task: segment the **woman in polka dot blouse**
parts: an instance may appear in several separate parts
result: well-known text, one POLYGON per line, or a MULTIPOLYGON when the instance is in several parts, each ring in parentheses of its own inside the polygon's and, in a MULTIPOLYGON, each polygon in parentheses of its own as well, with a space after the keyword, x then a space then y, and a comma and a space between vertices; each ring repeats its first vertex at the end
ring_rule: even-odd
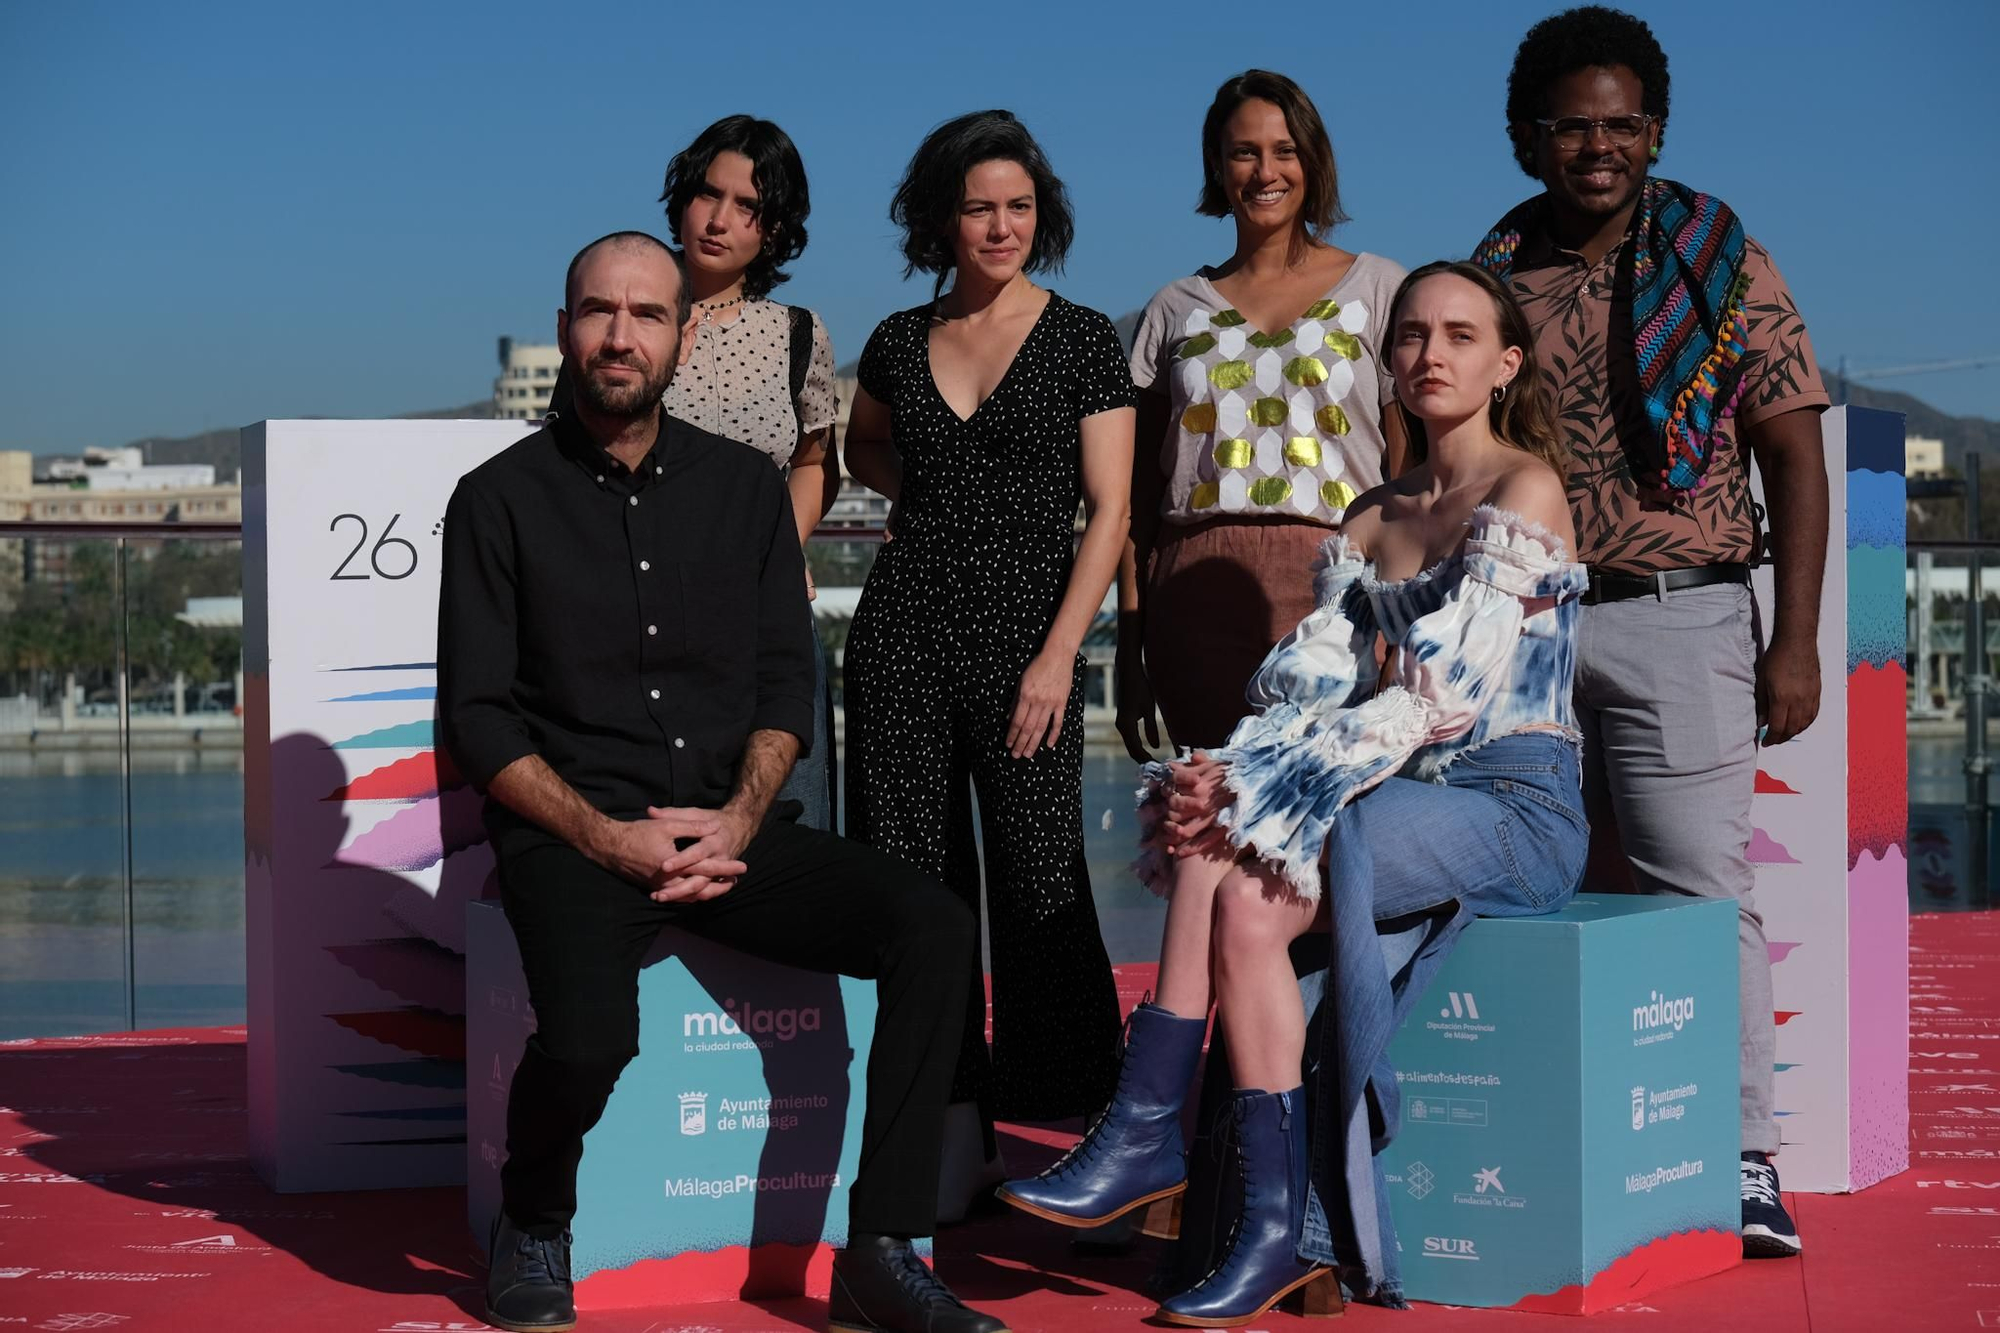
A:
MULTIPOLYGON (((937 274, 937 297, 883 320, 865 346, 848 432, 850 470, 898 505, 894 535, 874 564, 853 622, 846 652, 848 834, 919 864, 978 910, 982 875, 972 826, 974 789, 982 822, 992 982, 992 1051, 984 1039, 986 1004, 975 977, 948 1131, 947 1172, 968 1126, 983 1126, 983 1156, 966 1175, 998 1179, 992 1117, 1043 1119, 1091 1113, 1108 1099, 1115 1071, 1119 1008, 1089 886, 1081 822, 1082 640, 1112 580, 1127 533, 1134 394, 1117 334, 1107 318, 1032 283, 1027 274, 1060 267, 1074 229, 1064 189, 1032 137, 1009 112, 962 116, 935 129, 913 157, 892 204, 909 270, 937 274), (1074 532, 1079 499, 1087 519, 1080 542, 1074 532)), ((965 1191, 945 1189, 940 1204, 947 1217, 963 1208, 965 1191)))
MULTIPOLYGON (((668 164, 662 196, 674 240, 683 250, 696 318, 684 361, 663 399, 667 413, 763 451, 785 470, 800 542, 807 541, 838 491, 839 471, 834 432, 836 406, 830 338, 816 313, 769 300, 770 291, 788 279, 782 268, 805 249, 809 196, 803 164, 789 136, 772 122, 736 114, 712 124, 668 164)), ((813 747, 799 759, 778 798, 802 803, 802 824, 833 830, 833 738, 822 648, 813 747)))

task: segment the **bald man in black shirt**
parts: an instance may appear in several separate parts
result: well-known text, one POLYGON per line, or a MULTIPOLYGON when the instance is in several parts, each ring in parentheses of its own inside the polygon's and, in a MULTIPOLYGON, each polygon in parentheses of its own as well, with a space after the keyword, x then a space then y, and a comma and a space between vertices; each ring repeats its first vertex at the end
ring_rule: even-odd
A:
POLYGON ((659 402, 677 362, 690 310, 679 258, 652 236, 628 231, 591 243, 570 265, 557 339, 576 378, 574 409, 464 476, 447 510, 439 644, 440 712, 447 749, 485 794, 506 913, 516 935, 538 1024, 511 1085, 502 1211, 494 1228, 487 1320, 506 1330, 573 1328, 568 1232, 583 1141, 638 1043, 638 967, 665 923, 772 962, 878 981, 860 1165, 850 1193, 849 1246, 835 1258, 831 1326, 867 1332, 1001 1333, 1001 1322, 963 1306, 909 1245, 934 1229, 944 1109, 960 1036, 974 925, 959 901, 898 860, 793 822, 797 804, 772 802, 812 729, 813 653, 799 546, 783 481, 762 454, 665 416, 659 402))

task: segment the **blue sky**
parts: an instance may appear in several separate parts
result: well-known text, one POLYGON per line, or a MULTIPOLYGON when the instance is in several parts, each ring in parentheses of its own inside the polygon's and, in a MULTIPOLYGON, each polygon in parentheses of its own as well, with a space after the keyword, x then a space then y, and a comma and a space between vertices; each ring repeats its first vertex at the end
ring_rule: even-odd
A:
MULTIPOLYGON (((101 4, 0 2, 0 449, 64 450, 296 415, 372 416, 468 403, 490 392, 497 335, 551 341, 563 267, 582 241, 622 226, 666 231, 656 198, 665 160, 714 117, 744 109, 779 121, 801 145, 813 186, 811 244, 782 295, 822 311, 845 363, 880 317, 929 293, 903 281, 885 206, 903 162, 930 125, 970 108, 1007 106, 1035 130, 1073 193, 1079 226, 1062 292, 1115 315, 1229 246, 1228 224, 1194 216, 1200 118, 1216 83, 1244 67, 1266 64, 1301 79, 1332 127, 1351 222, 1336 239, 1412 264, 1467 251, 1491 220, 1535 188, 1511 163, 1501 131, 1505 73, 1519 35, 1549 4, 1226 6, 1207 4, 816 5, 101 4)), ((2000 205, 1993 136, 2000 121, 2000 5, 1723 2, 1640 7, 1670 52, 1676 94, 1662 170, 1731 201, 1791 281, 1824 362, 1871 368, 2000 353, 2000 283, 1991 239, 2000 205)), ((1883 381, 1954 412, 2000 417, 2000 367, 1883 381)))

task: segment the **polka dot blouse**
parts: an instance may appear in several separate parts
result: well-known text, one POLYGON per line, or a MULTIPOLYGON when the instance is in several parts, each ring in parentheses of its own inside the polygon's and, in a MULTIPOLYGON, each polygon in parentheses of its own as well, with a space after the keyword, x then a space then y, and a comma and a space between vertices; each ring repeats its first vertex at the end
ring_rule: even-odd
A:
POLYGON ((781 467, 789 462, 801 435, 830 427, 836 419, 833 355, 827 331, 817 315, 812 314, 812 351, 800 402, 804 420, 795 410, 791 390, 790 307, 762 298, 749 300, 730 323, 697 323, 689 361, 677 371, 663 399, 668 414, 767 453, 781 467))
POLYGON ((1080 425, 1084 417, 1135 404, 1135 391, 1116 329, 1102 313, 1073 304, 1054 292, 997 387, 969 418, 959 418, 938 390, 931 371, 929 335, 932 304, 901 311, 882 321, 867 342, 857 373, 862 388, 891 411, 891 438, 903 462, 898 531, 928 525, 1071 530, 1081 494, 1080 425))

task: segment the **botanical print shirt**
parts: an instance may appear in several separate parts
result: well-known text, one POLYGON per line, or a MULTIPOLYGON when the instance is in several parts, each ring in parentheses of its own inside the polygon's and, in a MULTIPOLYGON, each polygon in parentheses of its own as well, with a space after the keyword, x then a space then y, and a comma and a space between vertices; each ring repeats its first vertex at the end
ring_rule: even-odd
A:
POLYGON ((1714 460, 1700 488, 1683 493, 1639 486, 1625 445, 1652 432, 1637 380, 1631 322, 1629 244, 1622 242, 1593 265, 1538 233, 1523 238, 1509 284, 1530 321, 1545 381, 1555 394, 1559 428, 1571 454, 1567 486, 1582 562, 1605 572, 1639 573, 1754 560, 1757 541, 1743 428, 1796 408, 1824 408, 1829 402, 1806 328, 1790 292, 1765 249, 1752 238, 1746 248, 1748 347, 1742 359, 1742 391, 1734 416, 1719 422, 1714 460))

